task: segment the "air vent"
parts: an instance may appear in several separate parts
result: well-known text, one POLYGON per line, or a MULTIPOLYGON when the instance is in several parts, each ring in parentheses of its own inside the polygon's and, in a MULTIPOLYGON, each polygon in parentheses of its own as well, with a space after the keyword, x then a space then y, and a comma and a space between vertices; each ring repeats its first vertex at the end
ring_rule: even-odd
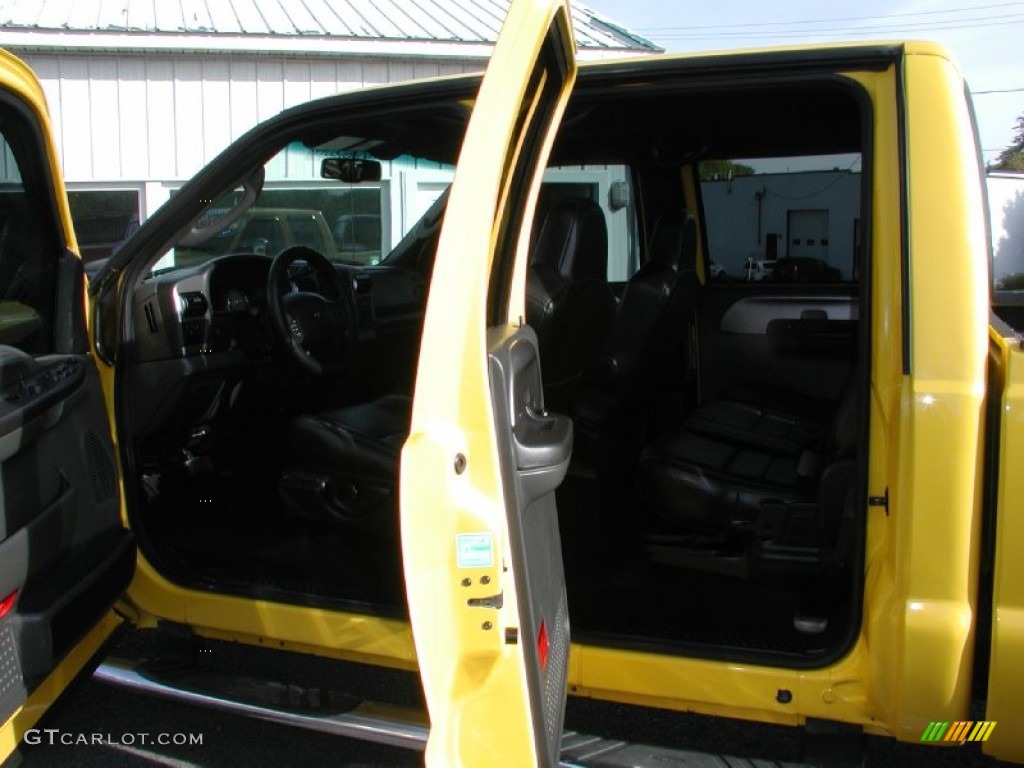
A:
POLYGON ((147 302, 144 307, 144 312, 146 320, 147 326, 151 334, 155 334, 159 331, 155 310, 151 302, 147 302))

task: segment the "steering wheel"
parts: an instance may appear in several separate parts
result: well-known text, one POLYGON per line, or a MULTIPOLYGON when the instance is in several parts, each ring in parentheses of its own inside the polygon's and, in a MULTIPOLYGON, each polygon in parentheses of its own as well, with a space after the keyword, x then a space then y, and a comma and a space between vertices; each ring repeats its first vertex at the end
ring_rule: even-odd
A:
POLYGON ((286 248, 275 257, 269 270, 267 304, 273 331, 292 358, 307 371, 318 375, 341 367, 352 346, 357 325, 357 316, 352 288, 328 259, 317 251, 306 246, 299 245, 286 248), (311 279, 321 288, 316 292, 306 290, 292 291, 292 265, 301 261, 308 265, 311 279))

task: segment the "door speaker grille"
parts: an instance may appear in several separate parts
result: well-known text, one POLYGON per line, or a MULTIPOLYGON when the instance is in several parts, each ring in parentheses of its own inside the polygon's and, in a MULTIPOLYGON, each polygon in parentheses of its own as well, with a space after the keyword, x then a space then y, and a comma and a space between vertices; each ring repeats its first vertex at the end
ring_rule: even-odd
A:
POLYGON ((85 432, 82 439, 95 501, 101 503, 113 498, 116 492, 116 474, 112 459, 101 438, 93 431, 89 430, 85 432))

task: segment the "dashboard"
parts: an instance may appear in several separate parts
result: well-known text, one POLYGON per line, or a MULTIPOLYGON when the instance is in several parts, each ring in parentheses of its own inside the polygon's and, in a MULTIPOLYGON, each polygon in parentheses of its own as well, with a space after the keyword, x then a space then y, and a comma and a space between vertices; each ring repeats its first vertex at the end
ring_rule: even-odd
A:
MULTIPOLYGON (((245 254, 220 257, 198 266, 158 272, 141 281, 134 292, 132 352, 129 375, 134 435, 145 435, 167 430, 193 430, 231 416, 245 416, 287 396, 288 383, 295 379, 295 371, 279 352, 267 308, 267 284, 272 259, 266 256, 245 254)), ((360 268, 338 265, 345 279, 352 281, 358 316, 357 341, 350 366, 368 386, 394 392, 411 385, 427 293, 425 279, 420 272, 406 268, 382 266, 360 268)), ((315 290, 301 264, 291 281, 302 290, 315 290)))

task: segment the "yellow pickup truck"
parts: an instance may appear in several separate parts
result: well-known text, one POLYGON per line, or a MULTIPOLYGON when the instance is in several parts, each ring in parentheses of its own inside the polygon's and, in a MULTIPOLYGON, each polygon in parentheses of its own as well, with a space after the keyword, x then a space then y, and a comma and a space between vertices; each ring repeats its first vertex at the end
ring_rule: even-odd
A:
MULTIPOLYGON (((145 224, 86 285, 40 87, 12 56, 0 58, 0 128, 5 149, 0 201, 0 756, 8 754, 121 623, 203 642, 233 642, 346 662, 419 671, 430 727, 394 721, 392 710, 334 712, 314 726, 424 747, 429 766, 588 764, 562 731, 566 695, 790 725, 815 725, 942 745, 978 740, 988 755, 1024 762, 1024 475, 1024 375, 1013 295, 992 292, 986 199, 969 97, 957 68, 940 48, 922 43, 826 46, 577 65, 565 1, 515 0, 486 74, 375 88, 287 109, 232 145, 145 224), (353 184, 418 163, 455 170, 453 184, 376 266, 347 265, 307 247, 235 252, 156 270, 223 231, 207 221, 214 208, 239 220, 259 202, 282 153, 307 155, 329 184, 353 184), (731 273, 770 241, 778 258, 819 260, 821 281, 710 281, 711 262, 731 273), (559 185, 559 172, 585 167, 615 182, 559 185)), ((289 715, 175 687, 148 667, 107 660, 98 673, 113 682, 285 720, 289 715)))

